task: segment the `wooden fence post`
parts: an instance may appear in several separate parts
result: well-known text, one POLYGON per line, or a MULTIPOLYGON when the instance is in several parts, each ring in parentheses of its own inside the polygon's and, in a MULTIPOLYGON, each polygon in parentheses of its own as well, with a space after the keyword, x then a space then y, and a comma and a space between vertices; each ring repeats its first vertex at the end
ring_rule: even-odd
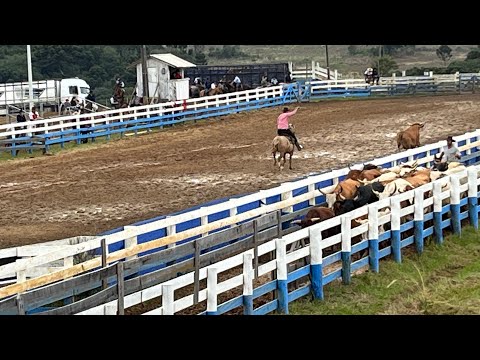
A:
POLYGON ((16 299, 17 307, 18 311, 18 315, 24 315, 26 314, 22 294, 17 294, 16 299))
POLYGON ((283 314, 288 314, 288 291, 287 276, 286 247, 286 241, 283 239, 276 239, 276 256, 277 278, 278 302, 278 313, 283 314))
POLYGON ((253 232, 254 230, 253 237, 254 246, 253 249, 254 265, 255 279, 259 278, 258 277, 258 268, 259 264, 258 253, 258 221, 254 219, 253 224, 253 232))
POLYGON ((467 169, 468 175, 468 198, 469 218, 471 226, 478 230, 478 186, 477 169, 475 167, 467 169))
POLYGON ((371 271, 377 273, 379 272, 379 245, 378 222, 378 205, 372 204, 368 209, 368 221, 369 227, 368 232, 369 254, 369 263, 371 271))
POLYGON ((193 302, 196 304, 198 303, 199 295, 199 285, 200 287, 199 280, 200 262, 201 248, 201 244, 199 243, 199 239, 195 239, 197 240, 194 240, 194 247, 195 251, 194 258, 194 298, 193 302))
POLYGON ((125 294, 124 289, 124 265, 122 261, 118 262, 116 267, 117 283, 117 293, 118 297, 117 304, 118 304, 117 309, 118 307, 117 314, 120 315, 124 315, 124 298, 125 294))
POLYGON ((218 269, 214 267, 208 267, 207 270, 207 306, 206 315, 216 315, 217 309, 217 289, 218 273, 218 269))
POLYGON ((163 284, 162 287, 162 310, 163 308, 162 314, 165 315, 174 315, 174 285, 172 284, 163 284))
POLYGON ((442 219, 442 199, 440 198, 442 191, 442 184, 438 182, 433 182, 433 189, 432 196, 433 198, 434 224, 435 242, 438 244, 442 244, 444 239, 443 240, 442 219))
POLYGON ((392 254, 395 262, 400 263, 401 261, 401 244, 400 221, 400 203, 399 199, 393 198, 391 200, 391 244, 392 254))
POLYGON ((243 303, 244 315, 254 315, 253 308, 253 277, 252 258, 253 258, 252 254, 245 253, 243 257, 243 303))
POLYGON ((310 260, 311 286, 314 299, 324 300, 323 285, 323 275, 322 262, 323 258, 322 249, 322 243, 321 245, 322 238, 321 229, 313 227, 309 227, 310 251, 310 260))
POLYGON ((424 227, 424 220, 423 222, 424 216, 424 193, 422 189, 415 189, 414 192, 414 238, 416 249, 419 254, 423 253, 424 245, 423 233, 424 227))
POLYGON ((351 219, 351 215, 344 215, 341 219, 341 248, 342 270, 342 283, 346 285, 351 284, 351 219))
MULTIPOLYGON (((108 247, 106 243, 106 238, 102 238, 101 241, 101 245, 102 253, 101 257, 102 263, 102 268, 106 268, 107 266, 108 247)), ((108 278, 104 278, 106 279, 102 279, 102 289, 106 289, 108 286, 108 278)))
POLYGON ((460 181, 458 175, 450 175, 451 187, 450 192, 451 196, 450 200, 451 214, 451 221, 453 232, 456 234, 461 235, 461 231, 460 208, 460 181))

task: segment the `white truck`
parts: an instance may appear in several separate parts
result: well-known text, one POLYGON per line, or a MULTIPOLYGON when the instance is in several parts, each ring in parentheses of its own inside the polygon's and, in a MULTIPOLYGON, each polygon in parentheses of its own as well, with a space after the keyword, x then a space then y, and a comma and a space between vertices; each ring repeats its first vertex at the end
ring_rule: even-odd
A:
MULTIPOLYGON (((53 111, 57 111, 66 98, 71 99, 74 95, 81 100, 88 96, 90 88, 86 81, 78 78, 68 78, 59 80, 50 80, 32 81, 33 97, 33 101, 34 105, 40 108, 49 108, 53 111)), ((13 83, 6 83, 0 84, 0 115, 5 115, 16 111, 21 108, 28 112, 31 109, 28 109, 30 100, 29 87, 29 82, 15 82, 13 83)))

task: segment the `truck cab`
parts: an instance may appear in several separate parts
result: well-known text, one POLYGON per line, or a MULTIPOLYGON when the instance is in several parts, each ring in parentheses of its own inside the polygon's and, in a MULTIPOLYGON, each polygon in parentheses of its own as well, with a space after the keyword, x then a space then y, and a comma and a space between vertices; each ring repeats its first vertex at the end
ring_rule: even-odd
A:
POLYGON ((61 102, 67 98, 71 99, 73 96, 77 96, 79 99, 84 100, 88 95, 90 91, 90 88, 86 81, 78 78, 68 78, 66 79, 62 79, 60 86, 61 87, 60 92, 61 102))

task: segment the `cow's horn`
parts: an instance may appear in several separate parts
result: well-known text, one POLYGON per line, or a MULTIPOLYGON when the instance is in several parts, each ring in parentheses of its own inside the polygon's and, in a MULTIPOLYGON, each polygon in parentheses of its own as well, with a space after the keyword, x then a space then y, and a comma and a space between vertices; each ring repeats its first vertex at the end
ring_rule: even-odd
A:
POLYGON ((397 190, 397 184, 394 182, 395 187, 394 190, 389 196, 392 196, 394 193, 395 195, 395 193, 397 190))
POLYGON ((317 188, 318 191, 324 195, 328 195, 330 193, 326 193, 324 192, 319 188, 317 188))
POLYGON ((372 188, 372 191, 379 199, 381 192, 379 192, 375 190, 372 188))
POLYGON ((339 198, 342 200, 346 200, 345 196, 344 196, 340 194, 338 194, 339 198))
POLYGON ((322 219, 320 218, 311 218, 312 223, 313 222, 319 221, 322 219))
POLYGON ((291 221, 291 224, 300 224, 301 222, 301 220, 295 220, 291 221))

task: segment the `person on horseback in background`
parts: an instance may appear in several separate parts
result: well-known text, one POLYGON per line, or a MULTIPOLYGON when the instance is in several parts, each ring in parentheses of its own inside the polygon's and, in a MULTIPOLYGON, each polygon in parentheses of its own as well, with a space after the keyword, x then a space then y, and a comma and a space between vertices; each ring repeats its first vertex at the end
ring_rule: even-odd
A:
POLYGON ((235 91, 238 91, 243 90, 243 87, 240 79, 238 75, 237 74, 231 84, 231 85, 235 87, 235 91))
POLYGON ((284 107, 283 112, 278 116, 277 121, 277 134, 280 136, 286 136, 287 138, 292 139, 294 144, 300 152, 303 148, 303 146, 299 144, 298 140, 295 134, 291 130, 289 124, 289 118, 297 113, 299 107, 296 107, 293 111, 289 111, 289 107, 284 107))
POLYGON ((265 72, 261 79, 260 85, 263 87, 267 87, 268 85, 268 80, 267 73, 265 72))

